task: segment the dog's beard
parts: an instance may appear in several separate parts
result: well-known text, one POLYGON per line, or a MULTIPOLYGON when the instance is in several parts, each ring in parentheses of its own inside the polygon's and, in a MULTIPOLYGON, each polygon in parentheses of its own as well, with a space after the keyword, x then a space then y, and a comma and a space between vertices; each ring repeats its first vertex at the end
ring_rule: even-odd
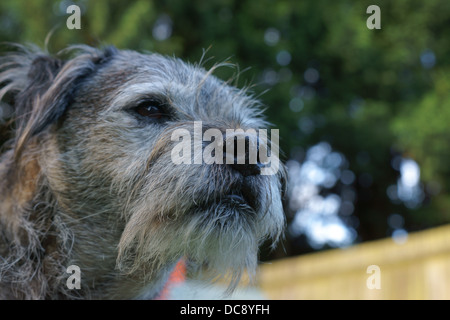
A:
POLYGON ((118 267, 124 272, 149 280, 159 272, 172 265, 182 257, 186 257, 194 266, 206 267, 206 272, 209 276, 226 275, 230 284, 228 288, 231 293, 245 271, 251 276, 256 270, 259 246, 268 238, 277 240, 284 228, 284 218, 281 207, 280 184, 278 176, 254 176, 245 178, 226 167, 203 165, 199 166, 183 165, 168 167, 166 161, 159 161, 152 166, 138 200, 131 205, 131 215, 127 217, 127 223, 119 244, 118 267))

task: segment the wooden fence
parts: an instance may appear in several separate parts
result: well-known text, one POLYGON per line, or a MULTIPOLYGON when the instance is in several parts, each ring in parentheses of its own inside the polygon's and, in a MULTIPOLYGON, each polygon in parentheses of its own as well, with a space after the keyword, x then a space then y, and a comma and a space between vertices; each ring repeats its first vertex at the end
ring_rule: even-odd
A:
POLYGON ((391 238, 360 244, 344 249, 335 249, 296 257, 261 265, 257 283, 267 298, 272 299, 444 299, 450 299, 450 225, 409 234, 407 240, 402 244, 395 243, 391 238))

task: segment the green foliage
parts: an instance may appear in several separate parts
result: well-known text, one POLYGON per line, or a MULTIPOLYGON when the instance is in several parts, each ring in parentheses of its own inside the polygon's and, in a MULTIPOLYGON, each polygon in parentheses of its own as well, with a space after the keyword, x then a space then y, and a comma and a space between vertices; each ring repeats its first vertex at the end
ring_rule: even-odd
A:
POLYGON ((406 150, 410 153, 411 157, 419 160, 421 164, 423 172, 423 178, 427 181, 437 181, 449 190, 450 184, 448 178, 450 174, 450 168, 448 159, 450 159, 450 150, 449 146, 450 136, 450 127, 449 123, 450 115, 450 80, 449 73, 442 70, 441 71, 430 75, 435 85, 433 89, 428 92, 419 100, 413 105, 407 103, 404 107, 404 113, 393 121, 392 126, 393 131, 398 138, 398 142, 406 150))

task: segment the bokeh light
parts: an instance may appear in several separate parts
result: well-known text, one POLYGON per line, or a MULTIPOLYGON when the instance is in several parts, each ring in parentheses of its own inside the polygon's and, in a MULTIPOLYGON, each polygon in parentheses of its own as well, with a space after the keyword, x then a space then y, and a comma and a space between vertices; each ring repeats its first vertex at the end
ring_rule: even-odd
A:
MULTIPOLYGON (((302 163, 292 160, 287 162, 289 177, 290 202, 289 207, 295 214, 289 228, 290 236, 297 237, 301 235, 306 236, 311 247, 319 249, 326 245, 333 247, 349 246, 356 238, 356 232, 354 228, 345 224, 340 216, 349 216, 353 213, 354 207, 353 203, 354 195, 349 189, 344 189, 341 195, 329 191, 342 179, 342 174, 350 175, 351 170, 343 170, 347 159, 340 153, 332 150, 331 146, 326 142, 322 142, 309 148, 302 163)), ((350 185, 354 179, 347 179, 345 184, 350 185)))

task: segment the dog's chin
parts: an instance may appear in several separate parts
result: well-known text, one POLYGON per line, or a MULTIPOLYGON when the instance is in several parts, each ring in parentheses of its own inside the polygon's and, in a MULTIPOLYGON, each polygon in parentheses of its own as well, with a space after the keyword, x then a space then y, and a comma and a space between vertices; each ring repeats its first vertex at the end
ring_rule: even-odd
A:
POLYGON ((264 201, 270 197, 264 194, 262 190, 241 188, 219 194, 213 192, 202 198, 199 194, 191 199, 175 214, 167 214, 159 220, 145 220, 151 217, 144 206, 132 216, 126 227, 120 243, 119 269, 122 261, 124 269, 135 271, 145 268, 144 264, 158 265, 162 266, 171 264, 181 257, 186 257, 193 265, 207 266, 208 273, 216 275, 231 275, 230 288, 234 287, 242 274, 246 272, 252 273, 256 270, 259 247, 264 240, 271 238, 276 240, 280 233, 284 221, 278 211, 264 201), (127 256, 135 257, 131 266, 127 266, 127 256))
POLYGON ((237 194, 229 194, 231 195, 226 195, 214 200, 206 202, 196 206, 196 207, 202 211, 205 211, 205 216, 210 216, 214 218, 220 218, 220 215, 224 215, 225 217, 229 217, 237 215, 249 215, 253 216, 257 214, 256 205, 246 199, 243 195, 237 194))
MULTIPOLYGON (((241 194, 227 194, 211 200, 195 204, 192 211, 192 218, 201 224, 196 226, 208 231, 209 233, 214 234, 219 238, 228 233, 232 233, 245 228, 249 231, 254 228, 257 222, 257 218, 260 214, 256 204, 241 194)), ((191 216, 188 213, 186 217, 191 216)))
POLYGON ((228 289, 233 290, 243 273, 248 273, 251 277, 257 266, 258 249, 260 244, 261 230, 259 215, 257 211, 248 203, 244 197, 237 195, 229 195, 222 198, 218 201, 210 203, 207 208, 198 208, 187 224, 195 231, 190 233, 189 240, 179 245, 188 244, 184 255, 196 265, 207 266, 201 271, 214 277, 221 275, 227 279, 230 285, 228 289))

